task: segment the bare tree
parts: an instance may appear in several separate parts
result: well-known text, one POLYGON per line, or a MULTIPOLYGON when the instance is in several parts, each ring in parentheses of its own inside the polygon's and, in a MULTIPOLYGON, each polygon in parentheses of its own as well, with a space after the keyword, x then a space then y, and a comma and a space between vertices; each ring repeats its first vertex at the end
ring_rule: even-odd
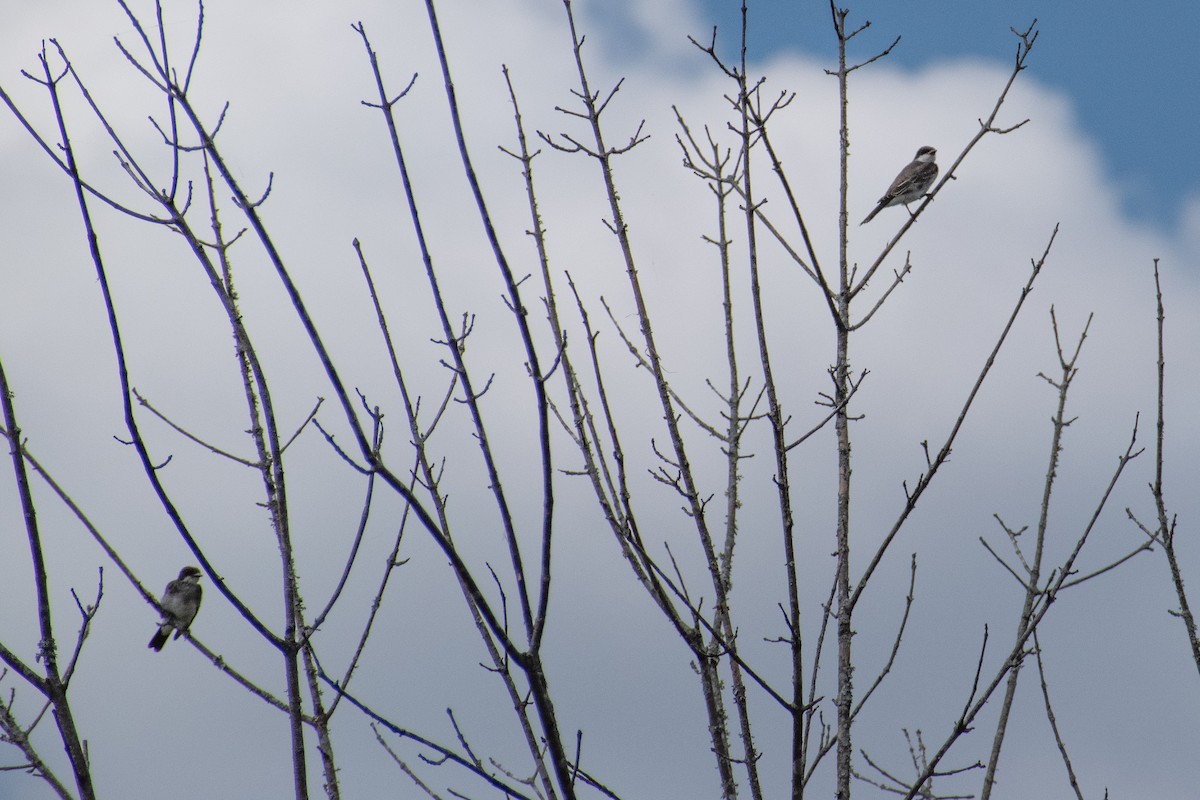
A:
MULTIPOLYGON (((471 202, 460 232, 484 242, 507 309, 506 345, 522 367, 523 397, 515 409, 489 404, 498 366, 476 356, 482 323, 456 304, 412 167, 421 156, 404 140, 400 118, 417 77, 395 81, 365 23, 354 24, 375 94, 362 103, 379 116, 413 252, 381 259, 365 231, 349 252, 384 355, 371 369, 388 380, 381 395, 363 391, 308 302, 266 214, 274 184, 250 190, 221 139, 228 108, 211 108, 192 87, 204 67, 202 5, 186 47, 178 48, 160 1, 149 16, 118 0, 132 33, 115 41, 142 88, 150 87, 161 105, 150 117, 168 158, 133 144, 105 106, 110 87, 94 91, 59 41, 43 48, 36 75, 54 123, 46 129, 2 87, 0 100, 72 186, 112 340, 125 432, 159 511, 212 582, 209 603, 226 603, 279 660, 274 681, 253 678, 239 653, 221 653, 184 632, 201 657, 287 719, 293 795, 306 799, 318 764, 328 798, 343 793, 331 719, 371 727, 388 761, 428 797, 498 795, 541 800, 643 796, 615 766, 585 755, 586 720, 565 718, 548 630, 565 587, 554 566, 567 529, 601 523, 651 608, 679 638, 657 643, 658 653, 691 661, 721 798, 770 796, 766 770, 785 773, 789 794, 850 797, 856 781, 907 798, 962 797, 982 770, 980 797, 991 797, 1025 659, 1035 654, 1047 714, 1076 795, 1083 797, 1053 711, 1038 630, 1063 591, 1108 572, 1159 542, 1166 551, 1194 652, 1199 653, 1162 492, 1161 291, 1158 471, 1153 490, 1159 526, 1128 554, 1084 568, 1084 550, 1125 467, 1138 455, 1137 427, 1086 523, 1065 548, 1048 544, 1048 519, 1066 433, 1068 396, 1088 327, 1070 352, 1050 314, 1058 358, 1050 450, 1032 551, 1018 528, 997 517, 1013 555, 980 541, 1023 592, 1012 639, 995 657, 986 625, 967 695, 939 738, 905 728, 911 774, 856 746, 864 708, 886 692, 915 604, 919 558, 896 553, 898 537, 946 463, 1053 250, 1057 225, 1012 296, 1007 317, 968 374, 974 376, 940 442, 921 442, 925 467, 902 488, 888 529, 865 539, 852 519, 856 398, 872 390, 868 370, 854 367, 855 342, 920 262, 899 247, 977 147, 1018 131, 1028 120, 1004 124, 1005 103, 1038 41, 1036 22, 1016 29, 1013 66, 972 135, 864 270, 850 258, 849 171, 853 78, 890 54, 900 39, 861 58, 852 54, 868 27, 831 2, 827 21, 837 48, 839 179, 836 250, 824 250, 810 233, 811 209, 831 199, 808 194, 786 166, 772 132, 801 103, 753 75, 747 2, 735 59, 723 57, 715 30, 707 44, 693 38, 698 62, 728 80, 727 117, 698 125, 675 108, 682 164, 712 200, 711 245, 721 300, 716 319, 724 345, 702 390, 675 379, 664 344, 680 332, 663 328, 622 192, 621 163, 651 134, 609 126, 623 83, 596 81, 573 0, 561 3, 574 88, 559 104, 561 131, 528 129, 516 75, 501 71, 515 126, 500 147, 520 169, 531 249, 516 253, 488 196, 453 78, 454 53, 443 35, 435 0, 424 2, 454 148, 471 202), (224 313, 244 400, 246 456, 186 423, 189 409, 169 409, 137 390, 127 354, 129 338, 100 235, 97 207, 175 236, 224 313), (390 697, 358 688, 365 654, 417 535, 431 542, 447 565, 519 736, 521 756, 484 751, 454 709, 447 710, 450 737, 413 723, 390 697), (199 519, 162 475, 167 462, 148 425, 252 472, 277 556, 279 619, 227 578, 199 519), (540 164, 586 160, 603 200, 621 296, 590 295, 561 264, 574 261, 543 224, 540 164), (290 448, 305 437, 324 443, 323 472, 351 472, 361 479, 354 529, 326 544, 320 558, 338 560, 336 585, 324 595, 303 585, 304 567, 294 532, 302 524, 289 498, 290 448), (234 283, 250 260, 265 262, 331 398, 304 400, 307 413, 289 419, 271 380, 289 365, 273 362, 234 283), (778 378, 796 363, 796 349, 769 314, 767 263, 794 270, 820 303, 832 344, 827 375, 804 375, 805 396, 794 396, 778 378), (783 625, 771 638, 786 655, 773 662, 745 643, 734 595, 737 545, 748 529, 774 537, 781 574, 752 579, 776 597, 783 625), (829 443, 834 448, 835 524, 829 531, 798 506, 794 469, 829 443), (486 524, 451 503, 456 481, 446 459, 465 457, 437 439, 449 428, 468 432, 490 497, 486 524), (345 590, 361 572, 372 517, 388 506, 382 494, 401 506, 368 603, 353 608, 345 590), (107 185, 74 143, 67 93, 99 124, 129 185, 107 185), (859 602, 887 568, 903 572, 907 589, 892 630, 862 629, 859 602), (415 354, 413 331, 394 322, 418 303, 432 311, 440 375, 431 380, 415 354), (744 515, 746 462, 769 459, 770 530, 744 515), (532 431, 529 473, 514 469, 502 443, 507 414, 520 414, 532 431), (378 263, 400 260, 422 274, 429 293, 389 296, 378 263), (980 758, 962 739, 993 706, 997 715, 989 752, 980 758), (766 716, 786 718, 787 746, 761 747, 766 716), (862 679, 864 634, 889 655, 862 679), (649 387, 653 413, 622 395, 641 380, 649 387), (586 484, 588 508, 565 507, 560 497, 586 484), (824 602, 805 605, 815 586, 824 602)), ((75 600, 82 620, 70 665, 58 666, 45 559, 28 472, 35 471, 151 607, 159 606, 132 554, 115 547, 26 445, 2 369, 0 391, 37 594, 40 673, 16 645, 0 644, 8 675, 45 698, 33 721, 18 720, 13 692, 0 705, 0 727, 29 770, 61 797, 94 797, 87 751, 68 699, 69 681, 101 603, 75 600), (50 709, 75 779, 70 789, 28 735, 50 709)))
POLYGON ((1178 611, 1171 611, 1182 621, 1193 660, 1200 671, 1200 636, 1197 632, 1197 625, 1184 585, 1184 575, 1176 546, 1177 515, 1170 512, 1166 500, 1164 482, 1165 410, 1164 405, 1166 380, 1164 331, 1165 325, 1165 314, 1158 259, 1154 259, 1154 271, 1157 307, 1157 411, 1154 478, 1149 487, 1154 505, 1156 526, 1152 528, 1143 523, 1130 508, 1126 508, 1127 515, 1147 537, 1146 547, 1156 543, 1161 545, 1168 566, 1170 578, 1179 603, 1178 611))

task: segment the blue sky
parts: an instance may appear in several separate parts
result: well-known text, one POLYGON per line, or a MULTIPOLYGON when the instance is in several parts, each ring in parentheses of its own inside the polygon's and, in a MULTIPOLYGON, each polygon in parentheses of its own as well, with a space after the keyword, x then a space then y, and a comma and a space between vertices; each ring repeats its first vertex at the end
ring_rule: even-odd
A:
MULTIPOLYGON (((1196 55, 1195 36, 1200 27, 1200 3, 1182 1, 1149 4, 1114 2, 1079 4, 1025 0, 968 2, 865 0, 851 4, 851 22, 871 21, 872 27, 856 39, 858 56, 873 53, 901 35, 901 43, 890 55, 892 63, 914 68, 968 55, 1007 62, 1016 46, 1009 27, 1025 28, 1036 18, 1041 32, 1029 70, 1036 80, 1066 93, 1073 100, 1083 127, 1092 134, 1124 190, 1125 211, 1136 219, 1171 228, 1177 222, 1181 201, 1196 194, 1200 175, 1200 152, 1195 144, 1200 112, 1196 89, 1200 86, 1200 59, 1196 55)), ((812 7, 828 8, 826 3, 785 0, 759 0, 750 4, 752 46, 760 56, 795 49, 833 59, 837 53, 827 11, 814 26, 812 7)), ((740 20, 740 0, 700 0, 704 15, 719 27, 721 38, 733 45, 740 20)))

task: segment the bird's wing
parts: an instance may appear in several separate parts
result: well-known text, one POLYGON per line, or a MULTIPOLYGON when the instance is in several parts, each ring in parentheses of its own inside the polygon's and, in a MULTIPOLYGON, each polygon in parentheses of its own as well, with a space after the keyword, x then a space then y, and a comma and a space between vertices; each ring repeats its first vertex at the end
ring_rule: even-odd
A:
POLYGON ((184 588, 178 580, 173 580, 168 585, 161 602, 162 607, 173 615, 178 616, 184 604, 185 596, 184 588))
POLYGON ((915 187, 932 181, 938 173, 938 164, 931 162, 913 162, 900 172, 888 191, 888 197, 900 196, 909 192, 915 187))

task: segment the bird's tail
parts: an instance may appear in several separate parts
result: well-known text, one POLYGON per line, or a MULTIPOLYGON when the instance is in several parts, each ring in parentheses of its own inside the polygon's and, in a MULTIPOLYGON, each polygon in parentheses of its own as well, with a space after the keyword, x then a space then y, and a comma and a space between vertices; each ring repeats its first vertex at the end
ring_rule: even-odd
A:
POLYGON ((162 624, 147 646, 156 651, 160 651, 168 640, 173 626, 169 624, 162 624))
POLYGON ((873 219, 882 209, 886 207, 886 203, 880 202, 867 216, 860 224, 860 226, 865 224, 873 219))

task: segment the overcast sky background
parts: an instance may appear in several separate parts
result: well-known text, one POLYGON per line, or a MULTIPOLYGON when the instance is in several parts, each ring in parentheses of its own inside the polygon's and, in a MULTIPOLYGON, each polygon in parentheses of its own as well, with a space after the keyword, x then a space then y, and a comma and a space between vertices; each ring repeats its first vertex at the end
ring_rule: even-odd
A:
MULTIPOLYGON (((853 366, 871 371, 856 406, 854 524, 861 559, 883 535, 924 463, 919 442, 940 443, 1056 222, 1063 226, 1047 266, 949 462, 865 595, 858 622, 859 687, 886 656, 913 552, 919 552, 917 599, 908 642, 855 741, 896 769, 905 767, 904 727, 940 743, 965 698, 985 623, 991 627, 993 665, 1014 627, 1021 595, 977 540, 982 534, 1007 555, 994 512, 1014 527, 1036 524, 1055 396, 1037 373, 1056 371, 1049 306, 1071 348, 1092 312, 1051 522, 1053 559, 1060 558, 1092 511, 1141 411, 1140 443, 1153 444, 1153 258, 1161 258, 1168 313, 1168 492, 1187 538, 1196 519, 1197 257, 1200 253, 1200 170, 1193 145, 1196 7, 1176 2, 1164 18, 1110 4, 1081 15, 1033 3, 861 2, 850 21, 873 23, 855 42, 859 59, 904 36, 892 57, 854 75, 850 217, 859 220, 919 145, 933 144, 948 165, 970 138, 1008 76, 1018 28, 1039 17, 1040 39, 999 123, 1031 122, 1015 134, 985 139, 908 236, 915 270, 854 344, 853 366)), ((458 166, 422 4, 211 1, 195 91, 211 121, 230 100, 223 144, 247 187, 275 186, 264 212, 348 382, 388 409, 394 463, 407 463, 406 434, 350 243, 357 236, 374 265, 414 379, 430 399, 444 386, 436 328, 381 120, 361 104, 374 84, 352 22, 365 21, 394 92, 421 74, 401 113, 402 133, 452 311, 478 313, 471 363, 497 376, 486 408, 522 523, 535 523, 541 504, 533 481, 527 380, 458 166)), ((108 328, 69 185, 9 114, 0 118, 0 349, 30 446, 156 591, 189 560, 126 447, 108 328)), ((146 651, 155 618, 74 522, 42 491, 38 512, 51 553, 61 647, 75 627, 69 590, 93 594, 97 566, 105 566, 106 594, 72 692, 103 797, 281 797, 289 783, 285 718, 246 696, 184 644, 146 651)), ((644 119, 651 138, 617 165, 642 274, 674 385, 716 419, 706 379, 721 383, 720 309, 709 192, 679 166, 672 104, 693 124, 723 132, 729 87, 687 40, 721 26, 721 51, 733 55, 735 2, 580 3, 595 88, 626 78, 607 120, 613 143, 644 119)), ((548 660, 565 729, 585 728, 584 764, 628 800, 719 794, 689 657, 624 568, 582 481, 564 478, 548 660)), ((1197 680, 1158 551, 1061 597, 1042 636, 1058 711, 1086 796, 1185 798, 1199 785, 1197 680)), ((137 388, 182 423, 245 455, 244 406, 220 309, 177 238, 96 208, 137 388)), ((561 4, 548 0, 504 0, 489 4, 443 2, 441 18, 472 148, 506 245, 521 272, 535 269, 518 169, 497 148, 515 137, 499 66, 509 64, 530 130, 579 130, 553 108, 571 103, 572 73, 561 4)), ((452 705, 482 751, 517 760, 512 727, 442 559, 416 529, 404 544, 412 567, 403 571, 355 687, 398 721, 450 742, 444 710, 452 705)), ((798 92, 773 133, 827 264, 836 261, 837 112, 829 13, 825 5, 766 2, 755 6, 751 46, 769 92, 798 92)), ((0 80, 39 126, 49 123, 44 97, 18 71, 36 71, 39 42, 57 36, 124 135, 161 170, 168 164, 145 117, 163 109, 111 43, 136 41, 116 4, 63 0, 34 7, 1 0, 0 80)), ((163 474, 223 575, 270 620, 280 619, 275 552, 252 474, 195 448, 147 419, 142 427, 161 457, 174 457, 163 474)), ((592 163, 547 151, 536 163, 556 269, 569 270, 598 318, 600 294, 637 330, 592 163)), ((323 605, 358 517, 363 483, 310 431, 290 449, 292 509, 310 611, 323 605)), ((777 605, 784 597, 765 429, 754 438, 734 595, 745 656, 775 682, 786 677, 777 605)), ((807 427, 834 351, 821 302, 779 249, 761 242, 780 385, 798 431, 807 427)), ((328 388, 262 257, 246 241, 237 254, 243 303, 271 379, 282 427, 298 424, 328 388)), ((824 593, 833 517, 833 442, 825 435, 792 456, 810 622, 824 593)), ((998 798, 1071 796, 1028 672, 1002 762, 998 798)), ((31 659, 36 640, 26 548, 12 486, 0 481, 0 639, 31 659)), ((477 562, 502 563, 484 480, 461 415, 438 434, 450 467, 458 529, 475 535, 477 562)), ((419 796, 379 749, 362 718, 344 707, 334 722, 344 797, 419 796)), ((320 644, 333 660, 355 635, 401 509, 380 497, 355 580, 320 644)), ((1140 541, 1124 507, 1149 520, 1150 451, 1132 464, 1097 528, 1081 569, 1097 568, 1140 541)), ((277 659, 212 590, 194 632, 231 662, 277 689, 277 659)), ((664 438, 651 388, 603 327, 638 470, 653 465, 649 438, 664 438)), ((110 156, 112 149, 72 96, 73 139, 89 175, 127 202, 148 208, 110 156)), ((650 542, 669 541, 687 568, 691 541, 675 497, 647 482, 639 510, 650 542)), ((785 719, 760 695, 753 697, 769 797, 786 789, 785 719)), ((852 231, 851 259, 868 263, 901 222, 900 208, 852 231)), ((48 797, 44 787, 20 773, 0 772, 0 799, 48 797)), ((691 439, 711 491, 722 492, 717 448, 697 434, 691 439)), ((948 765, 987 758, 989 715, 948 765)), ((172 8, 178 52, 187 52, 192 9, 172 8)), ((783 221, 783 201, 764 171, 769 214, 783 221)), ((1200 571, 1200 547, 1182 541, 1185 570, 1200 571)), ((345 426, 328 403, 320 418, 345 439, 345 426)), ((434 772, 432 780, 471 792, 467 780, 434 772)), ((747 367, 756 361, 748 327, 740 333, 747 367)), ((43 754, 61 750, 42 722, 43 754)), ((30 714, 32 693, 18 686, 19 709, 30 714)))

